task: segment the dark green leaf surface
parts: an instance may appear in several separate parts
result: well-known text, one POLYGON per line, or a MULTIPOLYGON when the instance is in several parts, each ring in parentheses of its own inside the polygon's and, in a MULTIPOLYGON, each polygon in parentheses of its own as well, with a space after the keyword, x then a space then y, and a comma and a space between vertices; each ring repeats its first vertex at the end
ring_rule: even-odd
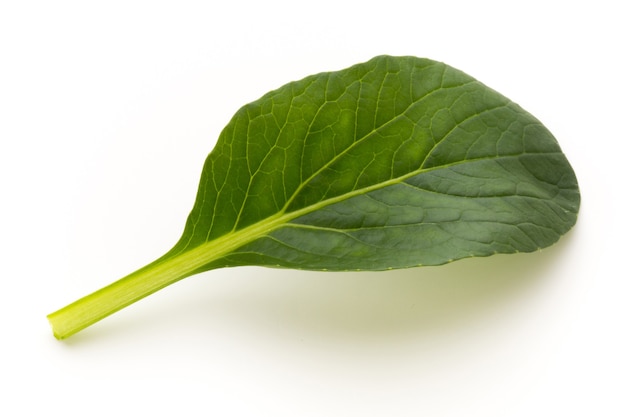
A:
POLYGON ((580 201, 575 175, 553 136, 537 119, 503 96, 460 71, 438 62, 411 57, 380 56, 342 71, 317 74, 286 85, 239 110, 221 134, 217 145, 206 161, 195 206, 189 218, 185 233, 172 255, 234 233, 243 238, 251 225, 260 225, 243 245, 206 265, 200 270, 239 265, 260 265, 323 270, 376 270, 440 264, 465 257, 532 251, 550 245, 574 225, 580 201))

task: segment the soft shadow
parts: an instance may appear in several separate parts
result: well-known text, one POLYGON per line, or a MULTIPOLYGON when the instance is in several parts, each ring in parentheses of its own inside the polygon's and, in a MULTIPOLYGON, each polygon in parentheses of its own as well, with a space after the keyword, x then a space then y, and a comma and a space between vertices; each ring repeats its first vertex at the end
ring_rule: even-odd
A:
POLYGON ((226 296, 205 298, 201 310, 206 315, 217 316, 246 328, 252 328, 256 331, 313 335, 320 338, 347 338, 356 339, 404 336, 450 330, 489 315, 500 314, 507 304, 540 293, 546 284, 557 277, 550 272, 567 250, 567 239, 563 239, 559 244, 545 250, 529 254, 499 255, 486 258, 467 259, 442 266, 380 272, 329 273, 248 268, 249 275, 238 273, 241 291, 231 292, 226 296))

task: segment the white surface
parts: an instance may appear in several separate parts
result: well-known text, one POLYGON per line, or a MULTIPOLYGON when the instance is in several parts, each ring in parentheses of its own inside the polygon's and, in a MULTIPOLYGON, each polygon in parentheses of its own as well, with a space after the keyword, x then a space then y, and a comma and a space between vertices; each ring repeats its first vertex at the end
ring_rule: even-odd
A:
POLYGON ((0 5, 0 155, 2 274, 0 297, 2 341, 0 414, 14 416, 52 415, 381 416, 626 416, 624 397, 626 370, 624 329, 626 286, 623 263, 624 151, 623 15, 615 2, 423 2, 170 2, 13 2, 0 5), (462 261, 447 266, 374 274, 328 274, 247 268, 216 271, 188 279, 146 299, 62 343, 53 339, 45 315, 157 258, 176 241, 193 202, 202 163, 221 130, 238 107, 291 80, 324 70, 340 69, 382 53, 416 55, 444 61, 472 75, 522 105, 551 128, 578 174, 583 200, 578 226, 554 247, 535 254, 462 261))

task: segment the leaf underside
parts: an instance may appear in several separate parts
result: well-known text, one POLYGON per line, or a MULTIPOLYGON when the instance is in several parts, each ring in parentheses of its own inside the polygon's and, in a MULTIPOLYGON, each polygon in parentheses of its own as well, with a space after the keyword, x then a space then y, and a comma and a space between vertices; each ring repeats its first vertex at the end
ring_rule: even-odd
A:
POLYGON ((534 117, 514 103, 464 73, 442 63, 420 58, 381 56, 344 70, 317 74, 286 85, 241 108, 221 133, 216 146, 206 160, 195 204, 179 242, 162 260, 171 258, 213 242, 212 248, 226 246, 193 273, 226 266, 254 265, 319 270, 378 270, 440 264, 467 257, 533 251, 553 244, 575 224, 580 201, 576 176, 552 134, 534 117))

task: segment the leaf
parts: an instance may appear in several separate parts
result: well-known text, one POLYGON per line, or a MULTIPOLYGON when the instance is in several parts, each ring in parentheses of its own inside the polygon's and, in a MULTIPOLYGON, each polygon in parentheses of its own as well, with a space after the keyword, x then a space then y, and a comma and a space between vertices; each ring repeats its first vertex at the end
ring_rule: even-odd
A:
POLYGON ((462 72, 444 64, 421 58, 381 56, 341 71, 321 73, 288 84, 241 108, 227 125, 205 163, 196 200, 179 243, 162 258, 123 279, 49 316, 56 336, 62 338, 139 299, 186 276, 217 268, 250 265, 318 270, 378 270, 440 264, 467 257, 531 251, 551 245, 575 224, 580 200, 575 174, 554 137, 538 120, 511 101, 462 72), (63 323, 78 316, 89 316, 68 327, 63 323), (108 306, 114 293, 117 302, 108 306))

